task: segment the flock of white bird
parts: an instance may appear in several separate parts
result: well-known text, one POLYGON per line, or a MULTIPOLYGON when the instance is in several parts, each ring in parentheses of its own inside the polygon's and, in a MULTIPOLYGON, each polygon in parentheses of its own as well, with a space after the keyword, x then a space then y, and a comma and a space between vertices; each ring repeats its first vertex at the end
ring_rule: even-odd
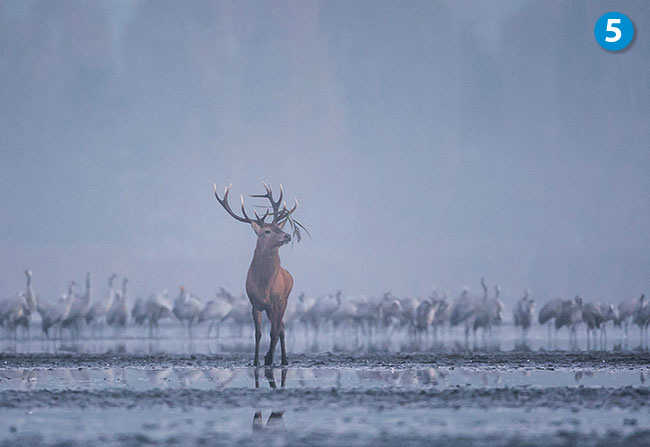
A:
MULTIPOLYGON (((72 338, 80 338, 84 326, 90 326, 94 331, 107 325, 119 330, 131 322, 139 326, 149 325, 149 336, 156 336, 160 320, 178 321, 187 328, 189 337, 194 337, 197 325, 208 324, 207 336, 220 336, 220 328, 224 325, 238 328, 240 336, 244 327, 252 326, 250 302, 243 296, 236 297, 221 287, 215 298, 205 303, 181 286, 177 298, 169 299, 167 289, 151 295, 147 298, 137 298, 130 310, 127 304, 127 278, 123 278, 119 289, 116 284, 117 275, 113 274, 108 278, 108 287, 102 299, 93 299, 90 273, 86 274, 84 290, 76 292, 77 283, 73 280, 68 283, 67 290, 60 299, 53 302, 41 298, 33 291, 31 271, 26 271, 26 289, 0 303, 0 323, 16 340, 18 328, 23 328, 23 337, 28 337, 32 315, 39 314, 43 337, 48 338, 63 338, 65 332, 72 338)), ((322 328, 332 331, 346 331, 371 337, 375 334, 383 334, 389 337, 399 329, 414 337, 435 336, 445 327, 463 327, 466 340, 471 331, 475 336, 480 329, 484 336, 503 323, 504 305, 500 298, 500 288, 495 286, 494 296, 489 296, 487 285, 481 277, 482 295, 472 295, 467 286, 453 302, 435 290, 430 297, 420 299, 412 297, 398 298, 390 292, 378 297, 343 297, 341 292, 316 298, 303 294, 289 301, 283 321, 288 328, 302 326, 316 337, 322 328)), ((624 327, 627 336, 629 323, 639 326, 642 337, 650 324, 650 307, 642 294, 639 299, 631 299, 618 304, 584 303, 580 295, 571 300, 557 298, 546 303, 536 316, 540 325, 548 325, 549 336, 553 323, 557 331, 565 326, 575 340, 578 326, 584 323, 587 329, 587 338, 598 333, 603 338, 609 321, 615 327, 624 327)), ((523 297, 517 301, 513 311, 513 321, 524 337, 536 320, 534 303, 527 288, 523 297)))

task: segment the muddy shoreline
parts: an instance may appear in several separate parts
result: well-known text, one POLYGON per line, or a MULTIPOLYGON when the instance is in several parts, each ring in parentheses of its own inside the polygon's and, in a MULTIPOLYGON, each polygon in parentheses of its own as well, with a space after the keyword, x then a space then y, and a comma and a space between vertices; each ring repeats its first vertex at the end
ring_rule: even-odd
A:
POLYGON ((99 446, 184 445, 290 446, 294 445, 353 446, 511 446, 650 446, 650 353, 633 351, 542 351, 510 351, 386 353, 388 352, 292 354, 290 367, 251 369, 251 352, 217 354, 51 353, 20 354, 8 353, 0 354, 0 414, 5 426, 0 428, 0 446, 99 446))
POLYGON ((188 408, 192 407, 211 409, 229 407, 252 407, 257 405, 269 407, 311 407, 315 405, 334 408, 354 405, 377 410, 389 408, 489 408, 497 406, 507 408, 533 408, 610 409, 614 408, 643 409, 647 412, 650 407, 650 388, 629 386, 621 388, 560 387, 554 388, 507 387, 488 389, 474 389, 462 387, 443 389, 400 390, 393 388, 355 389, 284 389, 271 390, 237 389, 201 390, 193 389, 136 391, 128 389, 114 389, 98 391, 76 390, 54 391, 47 390, 27 391, 5 391, 0 393, 0 408, 59 408, 63 407, 80 408, 92 407, 105 408, 146 408, 154 406, 162 406, 170 408, 188 408))
MULTIPOLYGON (((549 351, 524 352, 518 351, 498 351, 493 352, 423 353, 363 353, 358 355, 333 353, 307 354, 290 354, 290 367, 375 367, 390 368, 471 367, 486 369, 496 369, 529 368, 553 370, 559 368, 588 368, 593 369, 616 368, 650 368, 650 352, 637 352, 587 351, 583 352, 549 351)), ((15 368, 69 368, 73 367, 90 368, 113 367, 149 368, 186 367, 198 368, 205 367, 252 367, 252 357, 250 353, 206 354, 128 354, 116 353, 94 354, 61 353, 53 354, 44 353, 30 354, 1 353, 0 358, 0 369, 15 368)))

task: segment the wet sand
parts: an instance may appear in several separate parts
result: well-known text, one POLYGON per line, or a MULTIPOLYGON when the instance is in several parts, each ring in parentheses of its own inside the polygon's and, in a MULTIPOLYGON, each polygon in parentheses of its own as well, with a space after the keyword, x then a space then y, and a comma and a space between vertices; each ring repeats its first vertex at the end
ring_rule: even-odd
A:
MULTIPOLYGON (((380 367, 405 369, 425 367, 478 367, 486 369, 496 369, 531 368, 552 370, 558 368, 645 368, 650 366, 650 352, 616 351, 542 351, 531 352, 514 351, 478 352, 465 351, 459 352, 423 352, 401 353, 386 352, 364 353, 295 353, 290 355, 290 367, 380 367)), ((59 352, 27 354, 0 353, 0 368, 64 368, 73 367, 98 368, 106 366, 119 367, 223 367, 227 368, 252 366, 252 354, 248 352, 209 354, 194 353, 190 354, 168 353, 141 354, 112 352, 97 354, 59 352)))
POLYGON ((501 351, 497 352, 344 353, 292 354, 290 368, 251 368, 251 353, 191 354, 159 354, 107 353, 99 354, 49 353, 0 355, 0 445, 138 445, 155 444, 178 445, 457 445, 650 445, 650 355, 646 352, 501 351))

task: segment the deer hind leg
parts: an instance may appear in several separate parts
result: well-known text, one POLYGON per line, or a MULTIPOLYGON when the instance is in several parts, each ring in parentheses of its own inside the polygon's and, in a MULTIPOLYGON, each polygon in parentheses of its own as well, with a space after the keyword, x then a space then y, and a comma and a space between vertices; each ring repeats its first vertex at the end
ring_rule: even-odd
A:
POLYGON ((281 347, 282 365, 288 365, 287 354, 286 355, 285 333, 285 327, 283 322, 281 322, 280 325, 279 335, 281 347))
POLYGON ((252 311, 252 315, 255 327, 255 349, 254 366, 257 367, 259 366, 259 348, 260 342, 262 335, 261 329, 262 323, 262 312, 253 308, 252 311))

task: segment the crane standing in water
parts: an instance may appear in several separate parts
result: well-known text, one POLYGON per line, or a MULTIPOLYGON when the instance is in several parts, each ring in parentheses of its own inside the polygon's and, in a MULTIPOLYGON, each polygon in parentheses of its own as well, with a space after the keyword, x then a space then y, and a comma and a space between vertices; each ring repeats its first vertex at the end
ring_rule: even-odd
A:
POLYGON ((106 321, 108 325, 118 328, 125 328, 128 316, 128 312, 126 302, 126 292, 128 279, 123 277, 121 291, 116 293, 113 303, 106 316, 106 321))
POLYGON ((225 188, 223 199, 219 198, 215 183, 214 193, 217 200, 228 213, 239 222, 250 224, 257 237, 257 242, 252 261, 248 271, 246 282, 246 291, 252 306, 252 315, 255 326, 255 349, 254 366, 259 366, 259 346, 261 337, 262 313, 266 312, 271 324, 270 343, 269 349, 265 357, 265 365, 271 365, 273 361, 274 351, 279 338, 281 344, 282 364, 288 366, 285 341, 285 330, 283 319, 287 304, 289 295, 293 287, 293 278, 280 264, 280 260, 278 252, 279 248, 292 240, 292 236, 282 230, 289 221, 298 242, 301 234, 295 225, 301 225, 289 217, 296 209, 298 204, 296 199, 295 205, 290 209, 282 202, 283 190, 281 185, 279 199, 274 201, 271 188, 264 183, 265 194, 250 196, 268 199, 272 207, 261 217, 254 211, 255 218, 249 218, 245 211, 243 195, 241 198, 242 217, 232 211, 228 202, 229 186, 225 188), (273 216, 271 222, 264 222, 269 215, 273 216))
POLYGON ((529 289, 525 289, 524 295, 517 303, 514 313, 514 318, 515 326, 520 327, 522 331, 522 335, 526 335, 533 322, 534 300, 529 300, 529 289))

